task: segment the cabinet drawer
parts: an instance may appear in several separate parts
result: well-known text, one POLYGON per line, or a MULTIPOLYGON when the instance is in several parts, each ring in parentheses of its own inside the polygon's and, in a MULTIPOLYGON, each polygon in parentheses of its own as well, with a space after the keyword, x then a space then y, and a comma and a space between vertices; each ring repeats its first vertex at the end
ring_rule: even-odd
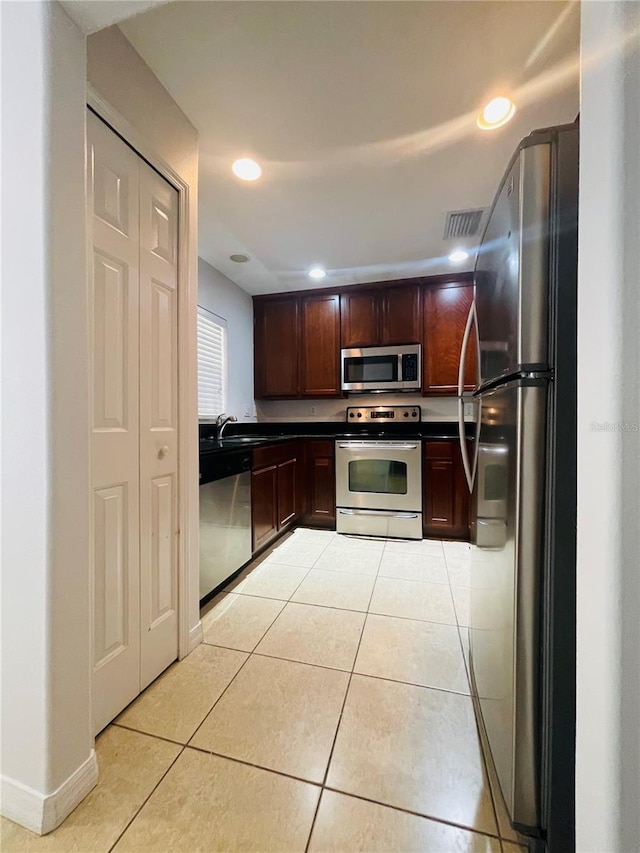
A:
POLYGON ((289 441, 272 445, 254 449, 252 453, 252 469, 256 470, 267 466, 280 464, 285 461, 298 457, 300 453, 299 443, 295 441, 289 441))
POLYGON ((335 444, 334 440, 328 440, 314 439, 309 442, 310 452, 316 456, 334 456, 335 452, 335 444))
POLYGON ((454 439, 449 440, 431 440, 424 442, 425 459, 442 459, 453 460, 455 453, 458 449, 458 442, 454 439))

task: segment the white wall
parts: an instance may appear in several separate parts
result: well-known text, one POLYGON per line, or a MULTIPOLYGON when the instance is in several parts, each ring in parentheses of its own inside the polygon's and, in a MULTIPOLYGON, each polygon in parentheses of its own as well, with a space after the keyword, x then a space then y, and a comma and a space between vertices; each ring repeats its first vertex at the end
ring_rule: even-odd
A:
POLYGON ((577 712, 576 797, 577 850, 623 853, 640 850, 640 345, 640 3, 582 3, 581 168, 580 193, 578 355, 578 393, 577 712))
POLYGON ((88 441, 87 304, 86 297, 84 160, 85 86, 85 38, 56 3, 10 3, 1 3, 2 39, 2 280, 2 812, 38 832, 49 830, 64 817, 96 782, 97 770, 90 726, 90 695, 88 441))
POLYGON ((347 406, 377 406, 382 405, 421 406, 423 421, 443 421, 448 422, 457 421, 458 414, 456 397, 428 398, 406 394, 391 395, 357 394, 345 399, 329 399, 280 401, 268 400, 256 400, 258 421, 263 422, 327 422, 344 421, 347 406))
POLYGON ((181 415, 180 455, 188 475, 181 484, 182 498, 187 500, 189 509, 186 519, 181 524, 181 535, 185 541, 189 569, 188 618, 190 629, 190 647, 201 639, 198 592, 199 588, 199 531, 197 397, 197 340, 196 333, 198 268, 197 263, 198 133, 116 25, 89 36, 87 40, 87 78, 91 88, 127 122, 136 138, 128 140, 144 147, 144 151, 160 158, 178 174, 188 187, 187 236, 186 245, 182 247, 188 256, 188 281, 182 280, 180 286, 188 291, 186 317, 180 312, 179 394, 187 394, 188 424, 186 428, 181 415))
POLYGON ((227 320, 228 362, 227 393, 226 412, 237 416, 239 422, 251 422, 256 420, 254 413, 253 336, 253 304, 251 296, 223 274, 201 258, 198 258, 198 304, 227 320))

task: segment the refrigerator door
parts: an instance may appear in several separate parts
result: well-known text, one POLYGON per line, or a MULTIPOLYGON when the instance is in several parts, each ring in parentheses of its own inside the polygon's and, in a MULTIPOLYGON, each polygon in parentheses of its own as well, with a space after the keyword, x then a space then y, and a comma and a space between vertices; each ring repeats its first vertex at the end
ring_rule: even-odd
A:
POLYGON ((542 576, 545 487, 545 432, 548 388, 545 380, 515 380, 481 396, 478 464, 473 497, 477 513, 474 545, 472 550, 470 639, 472 675, 491 752, 510 817, 522 831, 534 831, 540 822, 540 791, 539 624, 540 580, 542 576))
POLYGON ((476 265, 476 303, 480 358, 480 383, 484 386, 499 379, 525 372, 543 371, 549 368, 548 337, 548 230, 550 202, 550 167, 551 147, 548 142, 522 148, 505 177, 493 206, 483 237, 476 265))

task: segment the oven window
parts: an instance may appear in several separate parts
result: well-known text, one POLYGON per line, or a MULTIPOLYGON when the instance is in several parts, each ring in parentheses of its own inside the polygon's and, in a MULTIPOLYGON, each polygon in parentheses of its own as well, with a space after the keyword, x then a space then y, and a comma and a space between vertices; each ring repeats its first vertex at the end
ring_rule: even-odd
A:
POLYGON ((351 460, 348 465, 349 475, 349 491, 352 492, 402 495, 407 494, 407 464, 403 462, 380 459, 351 460))
POLYGON ((352 357, 345 359, 345 382, 350 383, 375 382, 392 382, 397 381, 398 360, 397 356, 378 356, 352 357))

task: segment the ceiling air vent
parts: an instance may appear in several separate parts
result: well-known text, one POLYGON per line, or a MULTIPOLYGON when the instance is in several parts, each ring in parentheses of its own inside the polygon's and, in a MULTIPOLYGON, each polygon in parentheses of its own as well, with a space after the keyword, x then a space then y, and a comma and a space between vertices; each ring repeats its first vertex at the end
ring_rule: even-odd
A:
POLYGON ((468 237, 472 237, 478 233, 484 209, 474 209, 470 210, 454 211, 448 213, 446 219, 443 239, 448 239, 468 237))

